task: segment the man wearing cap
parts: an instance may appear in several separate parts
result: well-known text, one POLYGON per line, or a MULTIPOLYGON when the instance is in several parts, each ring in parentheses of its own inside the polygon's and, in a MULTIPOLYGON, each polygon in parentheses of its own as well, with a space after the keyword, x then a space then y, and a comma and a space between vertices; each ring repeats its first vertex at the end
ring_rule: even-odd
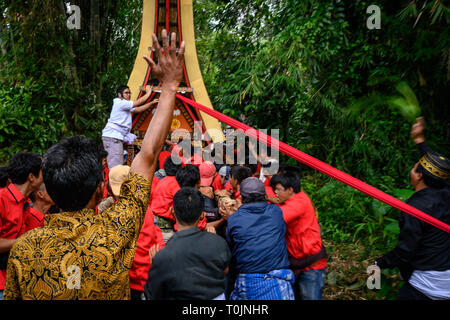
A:
MULTIPOLYGON (((394 250, 377 259, 375 264, 382 268, 393 268, 398 267, 405 283, 398 295, 399 300, 432 300, 450 299, 450 234, 424 222, 408 214, 402 213, 399 219, 400 232, 398 242, 394 250)), ((408 204, 450 225, 450 191, 448 187, 450 176, 450 160, 443 156, 431 150, 425 143, 423 118, 418 118, 416 124, 412 126, 411 137, 421 151, 422 155, 419 161, 414 166, 410 173, 410 180, 415 192, 407 201, 408 204)))
MULTIPOLYGON (((294 282, 294 273, 290 270, 286 243, 284 238, 286 227, 281 210, 278 206, 267 203, 264 183, 255 177, 250 177, 243 180, 240 186, 240 190, 243 204, 240 208, 229 216, 226 233, 226 237, 232 251, 233 258, 238 275, 235 283, 235 287, 230 296, 230 300, 294 300, 294 294, 292 286, 294 282)), ((228 215, 233 210, 221 205, 221 211, 228 215)))

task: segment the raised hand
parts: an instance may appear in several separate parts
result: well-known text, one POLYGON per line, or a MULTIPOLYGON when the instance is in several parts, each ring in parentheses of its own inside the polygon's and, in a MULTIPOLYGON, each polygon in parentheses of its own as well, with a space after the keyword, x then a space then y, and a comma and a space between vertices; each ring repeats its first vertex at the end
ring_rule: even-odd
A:
POLYGON ((155 34, 152 35, 153 44, 152 49, 156 58, 158 59, 158 64, 155 63, 153 59, 145 55, 144 58, 150 66, 152 71, 152 75, 164 84, 177 87, 182 80, 183 74, 182 64, 184 55, 185 47, 184 41, 180 44, 180 48, 177 55, 176 40, 176 33, 171 33, 171 46, 169 47, 167 32, 164 28, 161 33, 163 46, 162 49, 155 34))
POLYGON ((419 117, 416 119, 416 123, 412 126, 411 130, 410 135, 413 141, 417 144, 425 141, 424 130, 425 132, 425 126, 424 119, 423 117, 419 117))

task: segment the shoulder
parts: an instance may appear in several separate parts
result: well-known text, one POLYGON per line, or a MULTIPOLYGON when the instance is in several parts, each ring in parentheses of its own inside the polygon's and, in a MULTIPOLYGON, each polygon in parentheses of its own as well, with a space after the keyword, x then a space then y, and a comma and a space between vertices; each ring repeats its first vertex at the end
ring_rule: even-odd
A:
POLYGON ((131 192, 140 192, 138 193, 147 192, 151 187, 151 182, 145 178, 140 174, 135 172, 130 172, 127 178, 123 183, 121 189, 126 188, 131 192))
POLYGON ((113 106, 119 107, 122 108, 131 109, 133 106, 133 101, 124 99, 116 98, 113 101, 113 106))
POLYGON ((200 233, 201 237, 205 239, 205 241, 208 241, 215 244, 220 245, 227 246, 227 242, 220 236, 216 234, 210 232, 204 231, 200 231, 200 233))
POLYGON ((33 255, 38 244, 48 237, 45 237, 46 230, 43 226, 38 228, 35 228, 25 233, 18 238, 14 243, 11 249, 10 256, 12 258, 22 257, 29 255, 33 255))

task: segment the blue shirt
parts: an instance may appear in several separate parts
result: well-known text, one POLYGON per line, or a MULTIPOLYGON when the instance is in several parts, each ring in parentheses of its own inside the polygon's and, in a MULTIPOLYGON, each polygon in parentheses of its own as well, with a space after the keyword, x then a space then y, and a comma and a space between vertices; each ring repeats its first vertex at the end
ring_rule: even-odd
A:
POLYGON ((232 255, 236 262, 236 268, 239 273, 267 273, 273 270, 288 268, 289 264, 287 248, 284 236, 285 236, 286 226, 282 216, 282 211, 278 206, 264 202, 256 202, 242 205, 235 213, 229 216, 226 234, 227 240, 232 251, 232 255))

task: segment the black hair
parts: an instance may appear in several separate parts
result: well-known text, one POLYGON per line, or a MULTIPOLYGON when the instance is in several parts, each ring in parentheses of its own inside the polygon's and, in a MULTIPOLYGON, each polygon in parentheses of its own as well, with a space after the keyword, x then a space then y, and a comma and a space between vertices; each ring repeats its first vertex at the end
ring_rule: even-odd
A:
POLYGON ((41 156, 35 153, 21 152, 16 154, 9 160, 7 172, 10 179, 12 183, 20 185, 26 182, 30 173, 31 173, 38 178, 40 171, 42 167, 42 161, 41 156))
POLYGON ((449 183, 444 180, 440 179, 433 175, 423 168, 423 166, 419 163, 416 169, 416 172, 421 173, 422 173, 423 181, 428 187, 435 189, 441 189, 445 188, 449 186, 449 183))
POLYGON ((176 179, 178 183, 181 188, 186 187, 195 187, 196 184, 199 183, 200 179, 200 172, 198 167, 194 165, 190 164, 187 164, 187 165, 179 170, 176 174, 176 179))
POLYGON ((174 195, 173 202, 173 207, 176 218, 181 222, 187 224, 192 224, 196 222, 200 216, 204 208, 204 200, 200 191, 194 188, 190 187, 183 187, 174 195))
POLYGON ((163 166, 164 168, 164 170, 167 176, 176 176, 177 172, 182 168, 181 160, 180 159, 180 164, 175 164, 172 159, 172 156, 169 156, 165 161, 163 166))
POLYGON ((277 174, 272 177, 270 181, 270 185, 274 191, 275 189, 277 184, 279 184, 283 186, 283 188, 287 190, 288 188, 292 187, 295 193, 299 193, 301 190, 301 182, 298 173, 297 173, 293 171, 289 172, 290 171, 278 174, 277 174))
POLYGON ((230 173, 231 177, 232 177, 237 180, 239 184, 245 179, 252 176, 251 170, 248 167, 244 166, 236 165, 232 167, 230 173))
POLYGON ((6 187, 7 182, 9 177, 8 172, 8 168, 6 166, 2 166, 1 168, 0 166, 0 188, 6 187))
POLYGON ((251 171, 252 175, 256 173, 258 168, 258 166, 255 162, 255 164, 251 164, 250 161, 250 157, 248 154, 245 159, 245 161, 244 166, 249 168, 251 171))
POLYGON ((58 143, 49 148, 44 156, 43 163, 43 176, 47 191, 57 206, 66 211, 74 211, 83 209, 88 203, 96 190, 99 183, 103 180, 102 173, 103 169, 98 145, 91 139, 83 136, 74 136, 63 139, 58 143))
POLYGON ((250 194, 249 196, 245 196, 241 194, 242 202, 242 203, 246 204, 247 203, 262 202, 266 202, 266 195, 254 194, 250 194))
POLYGON ((106 158, 107 158, 108 154, 108 153, 101 144, 100 146, 99 144, 99 155, 101 159, 106 158))
POLYGON ((300 168, 296 166, 284 165, 281 167, 280 165, 280 169, 279 172, 282 173, 294 174, 297 175, 298 179, 301 179, 302 172, 300 168))
POLYGON ((116 96, 118 96, 119 92, 123 97, 123 92, 125 89, 129 89, 129 87, 125 85, 123 85, 119 86, 116 90, 116 96))

